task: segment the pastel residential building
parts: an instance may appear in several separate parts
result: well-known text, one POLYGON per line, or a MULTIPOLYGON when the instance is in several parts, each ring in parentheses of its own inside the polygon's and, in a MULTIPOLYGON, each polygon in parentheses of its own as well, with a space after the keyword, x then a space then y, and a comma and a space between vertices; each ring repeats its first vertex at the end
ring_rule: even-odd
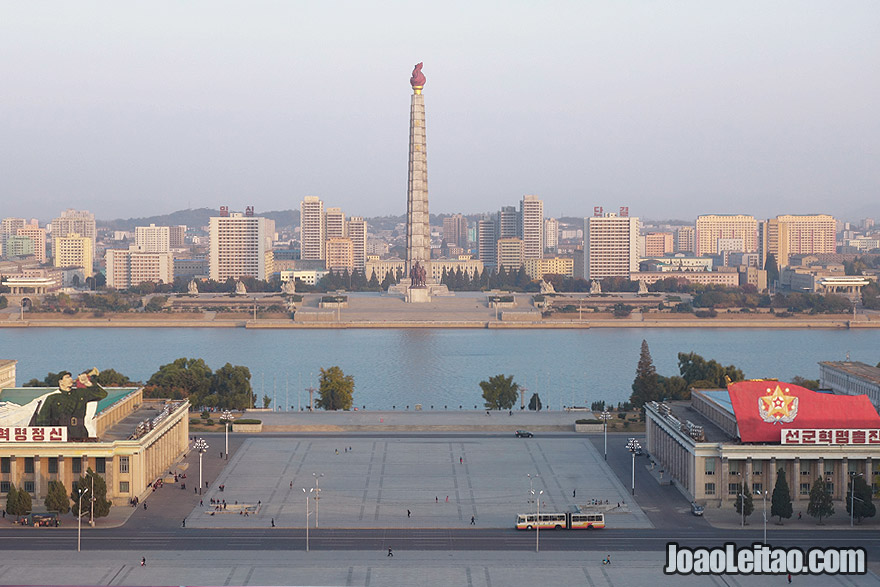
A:
POLYGON ((718 239, 740 238, 744 241, 744 252, 753 252, 757 250, 757 222, 753 216, 743 215, 702 215, 697 217, 696 226, 696 256, 719 254, 718 245, 718 239))
POLYGON ((153 223, 148 226, 138 226, 135 230, 135 248, 140 251, 151 253, 164 253, 170 251, 170 227, 166 226, 157 226, 153 223))
POLYGON ((32 240, 34 249, 33 254, 40 263, 46 263, 46 230, 39 227, 35 222, 24 226, 17 229, 16 236, 28 237, 32 240))
POLYGON ((135 247, 131 247, 127 250, 108 249, 105 253, 107 286, 119 290, 127 289, 145 282, 160 284, 173 282, 175 261, 171 252, 149 252, 139 251, 135 247))
POLYGON ((585 219, 585 242, 584 246, 585 268, 584 274, 587 280, 600 280, 607 277, 630 277, 631 273, 638 271, 640 254, 639 218, 613 213, 602 213, 601 207, 594 211, 600 214, 585 219))
POLYGON ((354 268, 353 245, 351 239, 344 237, 333 237, 327 241, 325 250, 326 258, 326 268, 331 271, 337 272, 348 271, 350 274, 354 268))
POLYGON ((367 224, 363 217, 350 217, 346 224, 346 230, 348 237, 352 243, 353 267, 362 273, 365 269, 367 240, 367 224))
POLYGON ((82 268, 85 277, 91 277, 93 274, 93 266, 94 258, 93 239, 76 233, 71 233, 65 236, 55 236, 53 248, 54 252, 54 266, 61 268, 75 267, 82 268))
POLYGON ((75 233, 83 237, 89 238, 91 242, 91 250, 93 254, 96 249, 96 226, 94 214, 83 210, 68 209, 61 213, 59 217, 54 218, 51 222, 51 233, 53 237, 64 237, 69 234, 75 233))
POLYGON ((532 280, 541 280, 545 274, 562 275, 568 277, 572 277, 574 272, 574 258, 552 257, 554 258, 532 259, 526 259, 523 264, 526 273, 532 280))
POLYGON ((326 228, 323 203, 317 196, 306 196, 300 205, 301 219, 300 231, 301 251, 301 259, 306 260, 325 260, 326 228))
POLYGON ((261 280, 266 280, 274 272, 272 244, 274 233, 274 221, 263 217, 247 216, 241 213, 230 213, 229 216, 211 217, 209 225, 209 275, 212 280, 222 282, 232 278, 252 277, 261 280))
POLYGON ((502 268, 507 272, 519 270, 522 267, 524 259, 524 251, 522 239, 514 237, 507 237, 498 239, 497 244, 497 261, 499 272, 502 268))
POLYGON ((520 210, 521 228, 520 233, 523 243, 523 259, 541 259, 544 255, 544 213, 543 202, 537 195, 525 195, 520 203, 520 210))

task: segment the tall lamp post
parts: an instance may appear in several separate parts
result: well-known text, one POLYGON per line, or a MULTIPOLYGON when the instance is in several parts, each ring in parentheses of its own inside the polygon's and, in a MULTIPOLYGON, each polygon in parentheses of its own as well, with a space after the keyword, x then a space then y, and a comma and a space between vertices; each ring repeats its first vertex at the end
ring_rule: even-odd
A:
POLYGON ((310 494, 314 492, 314 488, 309 488, 308 491, 304 488, 302 488, 306 498, 306 517, 305 521, 306 535, 306 552, 309 552, 309 515, 310 517, 309 508, 309 504, 310 494))
POLYGON ((607 462, 607 421, 611 418, 611 414, 606 409, 601 412, 600 417, 603 421, 604 443, 604 458, 607 462))
POLYGON ((764 524, 763 541, 764 544, 767 544, 767 496, 768 492, 766 491, 756 491, 756 494, 762 496, 763 500, 763 520, 764 524))
POLYGON ((536 497, 536 522, 535 526, 536 532, 536 552, 539 552, 539 541, 540 519, 540 503, 541 497, 545 491, 541 490, 536 493, 533 489, 529 492, 536 497))
POLYGON ((222 414, 223 418, 225 422, 225 452, 226 460, 228 460, 229 446, 228 441, 229 427, 231 422, 234 418, 229 410, 225 410, 222 414))
POLYGON ((745 515, 744 512, 744 503, 745 495, 741 492, 739 495, 741 502, 741 528, 744 528, 744 519, 745 515))
POLYGON ((532 474, 530 473, 526 475, 529 479, 530 485, 529 495, 534 495, 533 486, 533 482, 535 479, 540 477, 540 475, 536 474, 532 474))
POLYGON ((861 473, 850 472, 851 496, 850 503, 851 523, 851 527, 855 526, 854 525, 854 503, 856 500, 863 501, 863 500, 854 497, 854 482, 855 478, 864 475, 861 473))
POLYGON ((199 493, 201 496, 203 487, 202 464, 202 460, 203 454, 208 450, 209 446, 205 440, 201 438, 198 438, 195 443, 194 448, 198 451, 199 455, 199 493))
POLYGON ((90 504, 90 523, 89 521, 90 526, 94 527, 94 509, 95 497, 94 482, 95 476, 93 473, 91 476, 91 492, 89 500, 90 504))
POLYGON ((641 447, 637 439, 633 438, 630 438, 626 446, 631 453, 632 457, 632 495, 634 496, 635 493, 634 488, 635 459, 636 453, 640 451, 641 447))
POLYGON ((81 531, 82 507, 82 499, 89 491, 88 487, 80 491, 78 502, 78 509, 77 514, 78 522, 77 545, 77 551, 80 552, 81 550, 81 531))
POLYGON ((320 496, 319 479, 325 475, 322 473, 313 473, 315 480, 315 489, 316 512, 316 529, 318 528, 319 516, 319 504, 320 496))

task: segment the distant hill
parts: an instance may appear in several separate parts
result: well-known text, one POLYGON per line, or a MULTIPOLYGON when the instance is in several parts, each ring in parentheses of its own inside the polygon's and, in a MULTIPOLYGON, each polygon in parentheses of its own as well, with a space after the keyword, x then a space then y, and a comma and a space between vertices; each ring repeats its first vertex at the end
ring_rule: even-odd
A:
MULTIPOLYGON (((191 227, 208 226, 210 217, 219 215, 219 210, 212 208, 200 208, 175 211, 169 214, 148 217, 108 220, 96 220, 97 227, 113 230, 133 231, 136 226, 146 226, 153 224, 160 226, 173 226, 182 224, 191 227)), ((299 210, 285 210, 259 213, 258 216, 270 218, 275 221, 277 229, 298 226, 300 214, 299 210)))

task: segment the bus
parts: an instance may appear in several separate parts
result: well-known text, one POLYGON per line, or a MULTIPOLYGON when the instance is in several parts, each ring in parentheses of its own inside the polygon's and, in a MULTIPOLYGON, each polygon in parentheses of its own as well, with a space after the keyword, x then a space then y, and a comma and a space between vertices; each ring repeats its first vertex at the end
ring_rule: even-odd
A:
POLYGON ((545 529, 563 529, 582 530, 601 529, 605 527, 604 513, 596 512, 585 512, 581 513, 541 513, 539 521, 537 514, 518 514, 516 522, 516 530, 531 530, 536 528, 545 529))

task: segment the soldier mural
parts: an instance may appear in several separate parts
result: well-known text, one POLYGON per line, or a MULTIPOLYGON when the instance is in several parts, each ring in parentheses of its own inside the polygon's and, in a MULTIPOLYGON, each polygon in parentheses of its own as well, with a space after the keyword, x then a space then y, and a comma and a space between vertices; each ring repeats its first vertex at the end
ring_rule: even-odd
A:
POLYGON ((97 438, 94 420, 98 401, 107 397, 107 392, 91 378, 99 373, 94 367, 93 370, 81 372, 75 381, 69 371, 62 371, 57 391, 45 396, 32 419, 31 426, 62 426, 67 428, 68 441, 82 441, 97 438))

